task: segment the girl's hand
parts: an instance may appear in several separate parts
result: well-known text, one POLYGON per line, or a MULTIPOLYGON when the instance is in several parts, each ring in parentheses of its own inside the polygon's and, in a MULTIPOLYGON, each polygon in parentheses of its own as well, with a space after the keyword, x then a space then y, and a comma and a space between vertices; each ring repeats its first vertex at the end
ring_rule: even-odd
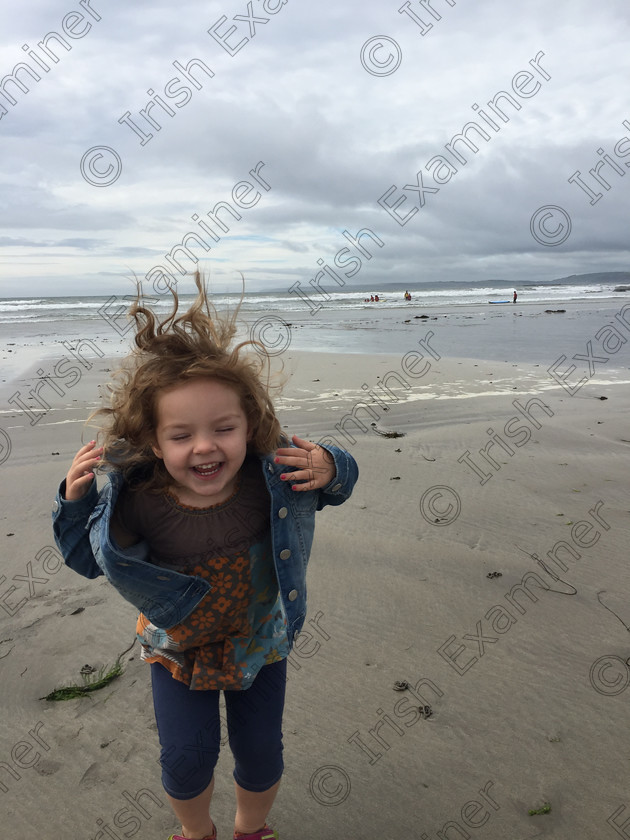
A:
POLYGON ((293 469, 282 476, 283 480, 303 482, 292 486, 293 491, 304 491, 318 489, 324 487, 337 475, 333 457, 326 449, 309 441, 304 440, 294 435, 291 439, 297 448, 283 448, 277 450, 275 462, 288 465, 293 469))
POLYGON ((103 451, 103 447, 95 448, 95 441, 91 441, 80 449, 74 458, 66 477, 66 487, 65 498, 69 501, 73 501, 81 499, 86 493, 94 476, 93 470, 100 460, 103 451))

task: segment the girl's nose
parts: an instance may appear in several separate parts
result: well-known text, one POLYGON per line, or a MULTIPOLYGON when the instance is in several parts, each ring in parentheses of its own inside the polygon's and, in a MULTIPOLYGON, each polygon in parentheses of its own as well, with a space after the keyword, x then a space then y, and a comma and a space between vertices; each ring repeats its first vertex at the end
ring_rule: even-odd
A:
POLYGON ((196 454, 204 454, 216 450, 216 445, 213 436, 200 436, 195 439, 193 450, 196 454))

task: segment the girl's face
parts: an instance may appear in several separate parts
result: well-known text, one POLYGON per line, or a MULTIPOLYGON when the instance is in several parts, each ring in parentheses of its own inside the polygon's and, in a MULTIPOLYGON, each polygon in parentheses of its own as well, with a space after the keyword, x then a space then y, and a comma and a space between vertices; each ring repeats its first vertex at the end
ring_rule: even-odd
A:
POLYGON ((156 409, 157 416, 156 443, 152 448, 156 456, 162 460, 173 481, 173 488, 182 504, 200 508, 221 503, 230 497, 236 488, 238 473, 245 459, 249 436, 246 416, 241 406, 239 396, 232 388, 212 379, 198 379, 158 393, 156 409))

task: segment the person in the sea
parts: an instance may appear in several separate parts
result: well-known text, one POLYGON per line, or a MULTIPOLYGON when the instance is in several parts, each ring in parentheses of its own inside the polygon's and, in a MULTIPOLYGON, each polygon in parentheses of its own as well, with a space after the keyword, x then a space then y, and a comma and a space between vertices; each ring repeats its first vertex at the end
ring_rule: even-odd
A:
POLYGON ((161 321, 138 299, 131 310, 136 325, 135 348, 111 388, 111 405, 96 412, 105 428, 102 446, 92 440, 79 449, 58 492, 53 513, 54 536, 68 566, 90 579, 104 574, 122 596, 140 610, 136 630, 142 646, 142 659, 150 664, 154 708, 161 747, 162 783, 182 830, 168 840, 215 840, 216 831, 210 812, 221 733, 218 697, 224 691, 230 749, 233 753, 236 806, 234 837, 243 840, 270 840, 279 836, 266 822, 283 774, 282 723, 288 654, 304 622, 306 610, 306 569, 311 549, 316 511, 327 505, 340 505, 350 496, 359 473, 353 457, 341 449, 283 436, 262 372, 269 366, 264 347, 247 340, 233 347, 237 316, 220 318, 209 303, 202 278, 196 274, 199 297, 188 311, 180 315, 175 291, 173 313, 161 321), (98 495, 94 473, 106 467, 108 482, 98 495))
POLYGON ((517 294, 516 290, 514 290, 513 295, 513 303, 515 304, 517 300, 518 295, 517 294))

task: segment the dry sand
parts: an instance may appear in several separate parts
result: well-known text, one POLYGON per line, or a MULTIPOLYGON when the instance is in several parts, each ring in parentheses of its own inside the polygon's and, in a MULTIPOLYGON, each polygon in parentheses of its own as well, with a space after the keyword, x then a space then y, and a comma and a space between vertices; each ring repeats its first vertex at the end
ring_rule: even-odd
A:
MULTIPOLYGON (((362 471, 352 498, 345 505, 320 512, 309 572, 309 619, 298 649, 291 655, 285 725, 286 775, 270 819, 284 840, 435 839, 610 838, 630 815, 624 733, 630 723, 628 684, 630 574, 627 561, 629 499, 627 474, 629 390, 622 371, 596 375, 573 396, 550 379, 544 367, 428 357, 429 369, 416 357, 287 353, 284 362, 289 379, 277 406, 286 430, 316 440, 331 436, 348 446, 362 471), (495 443, 485 458, 479 453, 497 433, 505 446, 495 443), (357 405, 371 389, 371 413, 357 405), (551 814, 528 816, 549 801, 551 814), (408 690, 394 691, 396 681, 408 682, 408 690), (379 432, 398 431, 404 437, 383 437, 379 432), (537 421, 525 419, 514 400, 537 421)), ((22 411, 2 419, 13 449, 1 468, 3 480, 0 636, 2 719, 0 726, 0 789, 6 835, 17 840, 69 838, 163 840, 177 827, 162 791, 148 670, 136 646, 123 657, 124 675, 87 698, 53 704, 40 699, 54 688, 80 679, 81 667, 111 665, 133 640, 136 613, 102 578, 89 582, 59 564, 50 527, 51 500, 81 439, 92 435, 81 426, 111 363, 101 360, 34 425, 22 411)), ((233 802, 230 753, 226 746, 220 760, 213 811, 222 839, 231 837, 233 802)))

